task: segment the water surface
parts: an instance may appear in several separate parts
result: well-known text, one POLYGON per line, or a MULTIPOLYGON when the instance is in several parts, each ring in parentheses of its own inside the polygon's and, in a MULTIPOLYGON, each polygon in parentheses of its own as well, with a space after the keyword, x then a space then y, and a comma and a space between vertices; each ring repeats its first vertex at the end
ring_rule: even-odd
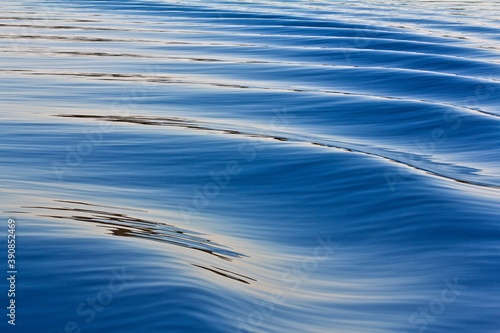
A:
MULTIPOLYGON (((22 1, 2 1, 0 19, 0 130, 1 218, 17 221, 17 307, 15 328, 2 321, 4 330, 22 332, 264 332, 268 333, 499 332, 500 288, 499 202, 500 180, 500 5, 492 1, 209 1, 22 1)), ((2 304, 6 306, 8 285, 3 282, 2 304)), ((5 237, 1 247, 8 253, 5 237)))

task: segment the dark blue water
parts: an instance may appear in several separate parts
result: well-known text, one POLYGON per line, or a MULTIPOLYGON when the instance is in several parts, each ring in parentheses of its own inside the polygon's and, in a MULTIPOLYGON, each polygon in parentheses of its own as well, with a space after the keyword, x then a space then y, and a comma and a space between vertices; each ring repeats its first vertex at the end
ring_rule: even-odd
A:
POLYGON ((206 1, 143 0, 3 1, 0 6, 0 125, 1 271, 0 296, 2 332, 94 332, 319 333, 444 332, 499 333, 500 329, 500 3, 492 1, 206 1), (9 296, 8 219, 16 222, 15 295, 9 296), (9 303, 15 299, 15 326, 8 323, 9 303))

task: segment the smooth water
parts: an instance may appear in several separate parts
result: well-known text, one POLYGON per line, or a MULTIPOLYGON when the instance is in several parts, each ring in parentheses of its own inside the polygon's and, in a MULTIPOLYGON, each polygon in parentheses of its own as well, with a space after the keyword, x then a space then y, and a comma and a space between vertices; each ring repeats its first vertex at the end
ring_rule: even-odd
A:
POLYGON ((16 326, 7 323, 9 283, 1 282, 2 332, 126 332, 309 333, 449 332, 500 333, 500 3, 493 1, 219 1, 127 0, 23 1, 3 0, 0 5, 0 172, 2 276, 7 277, 7 219, 16 220, 16 326))

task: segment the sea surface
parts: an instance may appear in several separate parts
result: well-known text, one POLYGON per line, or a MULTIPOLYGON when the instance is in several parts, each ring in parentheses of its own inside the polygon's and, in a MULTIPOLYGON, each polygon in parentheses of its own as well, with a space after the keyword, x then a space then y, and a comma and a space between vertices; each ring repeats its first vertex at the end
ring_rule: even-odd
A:
POLYGON ((439 0, 435 1, 185 0, 79 0, 65 1, 1 0, 0 7, 0 276, 1 332, 74 333, 144 332, 153 333, 448 333, 500 333, 500 3, 496 1, 439 0), (8 266, 8 241, 16 246, 12 255, 8 266), (14 321, 9 306, 15 300, 14 321))

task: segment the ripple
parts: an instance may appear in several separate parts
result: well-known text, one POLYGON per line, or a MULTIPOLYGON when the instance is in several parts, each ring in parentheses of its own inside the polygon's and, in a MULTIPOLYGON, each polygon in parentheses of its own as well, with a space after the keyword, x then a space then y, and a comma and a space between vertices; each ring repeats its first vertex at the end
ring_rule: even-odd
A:
POLYGON ((134 0, 16 1, 2 1, 0 45, 0 130, 1 213, 19 225, 20 290, 19 295, 19 330, 57 332, 76 326, 75 331, 103 332, 118 331, 235 333, 338 332, 374 333, 425 330, 436 332, 497 332, 500 298, 490 291, 497 290, 500 252, 498 220, 500 101, 500 4, 489 1, 342 1, 220 0, 214 1, 134 0), (137 276, 102 309, 82 306, 106 293, 108 282, 117 271, 137 276), (453 280, 462 288, 453 302, 438 301, 453 280), (443 312, 430 319, 420 314, 443 302, 443 312), (342 245, 333 250, 332 238, 342 245))
POLYGON ((100 210, 97 208, 111 208, 144 212, 143 210, 132 209, 108 206, 98 205, 82 202, 63 200, 53 200, 55 202, 68 204, 65 206, 21 206, 21 208, 28 209, 30 213, 40 217, 71 220, 79 222, 85 222, 93 224, 97 226, 106 228, 112 235, 126 237, 133 237, 191 249, 203 252, 229 262, 234 258, 240 258, 245 256, 241 253, 235 252, 220 244, 214 242, 209 239, 201 237, 199 233, 179 228, 173 225, 135 217, 121 213, 117 213, 107 210, 100 210), (40 213, 47 210, 51 212, 50 214, 40 213), (83 205, 90 208, 78 208, 83 205), (91 207, 97 207, 92 210, 91 207))

